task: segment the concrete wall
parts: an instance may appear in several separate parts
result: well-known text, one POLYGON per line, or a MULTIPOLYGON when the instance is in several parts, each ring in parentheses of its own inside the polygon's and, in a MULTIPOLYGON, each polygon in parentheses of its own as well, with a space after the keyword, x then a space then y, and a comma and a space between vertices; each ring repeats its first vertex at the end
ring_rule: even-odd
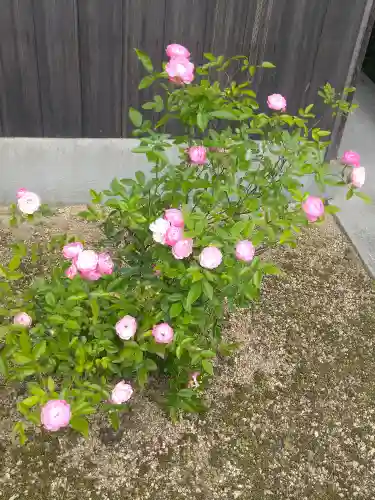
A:
POLYGON ((143 170, 146 174, 151 171, 145 155, 132 153, 131 150, 137 145, 138 141, 134 139, 53 139, 1 138, 0 143, 0 204, 6 204, 15 200, 15 193, 19 187, 24 187, 39 194, 44 202, 54 204, 74 204, 89 201, 89 189, 101 190, 107 188, 113 178, 133 177, 136 170, 143 170))

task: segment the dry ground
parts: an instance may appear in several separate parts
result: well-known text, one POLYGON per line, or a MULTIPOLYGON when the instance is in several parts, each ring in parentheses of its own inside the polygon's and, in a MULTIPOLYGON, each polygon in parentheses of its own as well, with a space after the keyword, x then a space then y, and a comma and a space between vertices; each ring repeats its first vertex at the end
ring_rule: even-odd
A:
MULTIPOLYGON (((212 407, 203 417, 191 416, 173 426, 153 402, 150 394, 138 394, 120 432, 116 435, 107 431, 107 424, 96 418, 88 441, 70 432, 57 435, 38 434, 23 449, 12 443, 10 433, 12 421, 18 417, 14 409, 18 394, 16 389, 0 387, 0 500, 123 500, 212 500, 288 500, 374 499, 375 494, 375 300, 372 281, 366 274, 347 241, 333 221, 329 220, 323 227, 313 227, 302 236, 297 250, 279 249, 271 254, 286 272, 285 277, 266 280, 261 301, 253 310, 240 311, 231 318, 229 334, 242 342, 242 346, 233 358, 217 367, 217 376, 208 392, 212 407)), ((90 238, 90 229, 72 218, 67 222, 64 212, 36 237, 44 238, 61 226, 90 238)), ((0 260, 5 258, 11 236, 8 230, 0 227, 0 260)), ((24 239, 31 235, 26 233, 16 235, 24 239)))

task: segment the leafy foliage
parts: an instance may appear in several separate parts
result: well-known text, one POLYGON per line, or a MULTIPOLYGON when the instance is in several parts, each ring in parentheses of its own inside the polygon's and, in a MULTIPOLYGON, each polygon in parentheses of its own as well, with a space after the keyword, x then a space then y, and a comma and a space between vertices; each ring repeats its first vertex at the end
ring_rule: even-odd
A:
MULTIPOLYGON (((137 172, 134 179, 114 179, 102 194, 91 190, 92 202, 81 215, 89 221, 99 221, 103 232, 103 244, 111 250, 116 265, 114 273, 92 283, 78 276, 70 281, 64 273, 69 264, 64 260, 47 275, 38 277, 21 293, 12 284, 24 276, 19 270, 29 250, 23 245, 18 245, 8 266, 0 267, 3 326, 0 330, 0 372, 11 381, 27 381, 28 396, 17 405, 23 417, 36 425, 40 424, 40 409, 50 399, 68 400, 72 410, 71 427, 86 436, 88 432, 88 416, 100 408, 108 413, 111 424, 117 429, 120 424, 119 414, 129 408, 126 404, 116 405, 109 402, 111 389, 117 380, 133 380, 141 389, 155 373, 166 378, 169 387, 162 402, 174 420, 180 411, 199 412, 205 408, 200 389, 189 385, 192 372, 199 372, 201 388, 205 379, 214 374, 217 356, 229 356, 237 346, 223 340, 221 332, 226 308, 245 307, 258 298, 263 276, 279 274, 278 267, 256 256, 250 263, 237 260, 234 249, 239 240, 251 240, 258 251, 280 244, 294 246, 300 228, 309 224, 300 206, 307 196, 301 181, 305 175, 312 175, 323 192, 327 183, 342 185, 342 179, 332 174, 324 157, 330 133, 316 126, 311 104, 294 116, 283 111, 267 114, 261 111, 251 84, 257 70, 275 68, 269 61, 255 68, 244 55, 225 60, 223 56, 205 55, 208 62, 196 70, 198 76, 195 84, 183 86, 166 85, 166 72, 155 72, 149 57, 141 51, 136 52, 148 74, 141 82, 140 89, 159 82, 163 93, 143 105, 144 112, 163 113, 155 125, 138 111, 130 107, 129 115, 140 141, 133 153, 145 155, 152 166, 152 177, 137 172), (186 237, 194 240, 194 252, 189 258, 178 260, 172 254, 169 247, 155 242, 148 226, 169 207, 182 208, 186 237), (201 267, 198 258, 200 251, 207 246, 218 247, 223 255, 223 264, 212 270, 201 267), (125 314, 137 318, 138 325, 135 337, 125 341, 116 336, 115 325, 125 314), (174 339, 170 344, 157 343, 152 335, 153 325, 167 322, 174 329, 174 339), (185 149, 193 144, 206 147, 208 162, 199 166, 191 164, 185 149), (226 74, 231 64, 240 66, 241 82, 230 81, 224 86, 212 77, 217 72, 226 74), (34 322, 30 328, 12 324, 12 317, 19 311, 27 312, 34 322), (182 136, 173 137, 161 129, 171 120, 180 121, 182 136), (170 160, 172 148, 179 150, 180 158, 178 165, 170 160)), ((349 112, 351 107, 327 85, 321 94, 334 111, 349 112)), ((23 443, 26 439, 24 419, 14 427, 23 443)))

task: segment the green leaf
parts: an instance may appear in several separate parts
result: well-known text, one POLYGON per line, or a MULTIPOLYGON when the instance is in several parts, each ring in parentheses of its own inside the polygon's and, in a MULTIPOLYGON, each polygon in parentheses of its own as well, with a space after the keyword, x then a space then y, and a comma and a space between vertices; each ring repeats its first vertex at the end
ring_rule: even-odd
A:
POLYGON ((186 306, 187 310, 190 310, 192 305, 198 300, 202 293, 202 289, 201 282, 195 282, 191 287, 188 294, 186 301, 186 306))
POLYGON ((148 371, 156 371, 158 368, 156 362, 149 358, 147 359, 146 359, 144 363, 145 367, 148 371))
POLYGON ((354 194, 358 197, 362 199, 365 203, 370 204, 372 203, 372 198, 366 194, 360 191, 354 191, 354 194))
POLYGON ((170 307, 169 314, 170 318, 174 318, 179 316, 181 314, 183 307, 181 303, 175 303, 170 307))
POLYGON ((7 273, 7 279, 13 281, 21 279, 24 277, 24 274, 20 272, 14 272, 12 271, 7 273))
POLYGON ((213 297, 214 291, 212 285, 207 280, 203 280, 202 282, 203 286, 203 290, 206 296, 211 300, 213 299, 213 297))
POLYGON ((156 95, 154 98, 155 102, 155 111, 159 113, 164 109, 164 102, 161 96, 160 95, 156 95))
POLYGON ((38 360, 41 356, 45 353, 47 345, 45 340, 43 340, 34 347, 32 352, 34 359, 38 360))
POLYGON ((339 212, 340 210, 340 208, 336 206, 332 205, 326 205, 325 208, 325 213, 333 214, 339 212))
POLYGON ((53 293, 48 291, 45 297, 45 302, 50 306, 54 306, 56 303, 56 301, 53 293))
POLYGON ((148 379, 148 371, 146 367, 144 366, 142 366, 137 372, 137 376, 138 382, 141 387, 144 387, 148 379))
POLYGON ((114 411, 113 411, 109 413, 109 419, 113 429, 116 431, 118 431, 120 427, 120 420, 118 412, 114 411))
POLYGON ((23 354, 29 354, 31 351, 31 344, 28 333, 25 329, 21 334, 19 339, 20 345, 21 350, 23 354))
POLYGON ((261 284, 262 276, 262 274, 259 270, 255 272, 253 276, 253 282, 256 287, 259 288, 261 284))
POLYGON ((261 65, 262 68, 267 68, 271 69, 272 68, 276 68, 276 67, 273 63, 266 61, 264 61, 261 65))
POLYGON ((236 120, 238 119, 236 115, 230 111, 226 110, 217 110, 219 111, 214 111, 210 113, 211 116, 215 118, 231 120, 236 120))
POLYGON ((203 359, 202 362, 202 366, 204 371, 210 375, 213 375, 213 367, 212 362, 206 359, 203 359))
POLYGON ((270 263, 262 263, 261 268, 262 268, 262 272, 267 275, 280 275, 281 273, 281 271, 277 266, 270 263))
POLYGON ((14 271, 19 268, 19 267, 21 263, 21 259, 20 255, 14 255, 12 259, 10 261, 8 266, 9 270, 14 271))
POLYGON ((130 106, 129 113, 129 117, 131 121, 135 127, 139 127, 142 125, 143 117, 142 119, 142 114, 137 110, 131 107, 130 106))
POLYGON ((6 337, 7 334, 9 329, 8 330, 8 326, 4 325, 1 325, 0 328, 0 340, 1 340, 6 337))
POLYGON ((96 299, 90 299, 90 304, 92 312, 92 318, 94 325, 97 321, 99 316, 99 312, 100 312, 98 303, 96 299))
POLYGON ((150 73, 153 71, 153 65, 149 56, 144 52, 138 49, 135 49, 135 51, 137 55, 138 58, 146 70, 150 73))
POLYGON ((0 355, 0 375, 1 373, 4 377, 7 376, 8 372, 7 362, 6 361, 5 356, 2 352, 0 355))
POLYGON ((47 385, 48 389, 50 392, 54 392, 55 388, 55 384, 53 379, 50 377, 48 377, 47 381, 47 385))
POLYGON ((207 114, 202 112, 198 112, 197 117, 197 124, 199 128, 203 131, 207 128, 208 122, 208 118, 207 114))
POLYGON ((34 406, 39 403, 39 397, 34 395, 35 396, 31 396, 21 401, 21 403, 25 406, 29 408, 33 406, 34 406))
POLYGON ((75 430, 81 433, 84 437, 88 437, 89 430, 89 426, 88 422, 85 418, 81 417, 73 417, 70 421, 70 426, 75 430))
POLYGON ((151 75, 147 75, 141 80, 138 86, 138 88, 139 90, 144 89, 149 87, 153 84, 156 79, 155 76, 151 75))
POLYGON ((142 186, 145 184, 146 179, 145 174, 141 171, 137 171, 135 174, 136 179, 138 183, 142 186))

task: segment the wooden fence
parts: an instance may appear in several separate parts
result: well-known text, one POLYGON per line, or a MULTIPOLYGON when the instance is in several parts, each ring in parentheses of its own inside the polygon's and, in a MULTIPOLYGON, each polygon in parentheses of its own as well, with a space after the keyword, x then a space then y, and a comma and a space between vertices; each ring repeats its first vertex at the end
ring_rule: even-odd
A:
MULTIPOLYGON (((256 83, 260 100, 264 101, 268 93, 279 92, 287 96, 290 112, 315 100, 317 89, 327 81, 340 89, 353 79, 358 50, 374 0, 0 0, 0 136, 94 137, 121 137, 131 135, 127 114, 129 106, 138 107, 148 96, 148 91, 138 92, 137 85, 143 74, 133 50, 136 46, 150 54, 156 67, 161 67, 166 44, 177 41, 189 47, 195 62, 201 62, 203 52, 228 55, 247 54, 255 64, 263 60, 273 61, 278 69, 263 71, 256 83)), ((330 118, 326 116, 325 125, 330 125, 330 118)))

